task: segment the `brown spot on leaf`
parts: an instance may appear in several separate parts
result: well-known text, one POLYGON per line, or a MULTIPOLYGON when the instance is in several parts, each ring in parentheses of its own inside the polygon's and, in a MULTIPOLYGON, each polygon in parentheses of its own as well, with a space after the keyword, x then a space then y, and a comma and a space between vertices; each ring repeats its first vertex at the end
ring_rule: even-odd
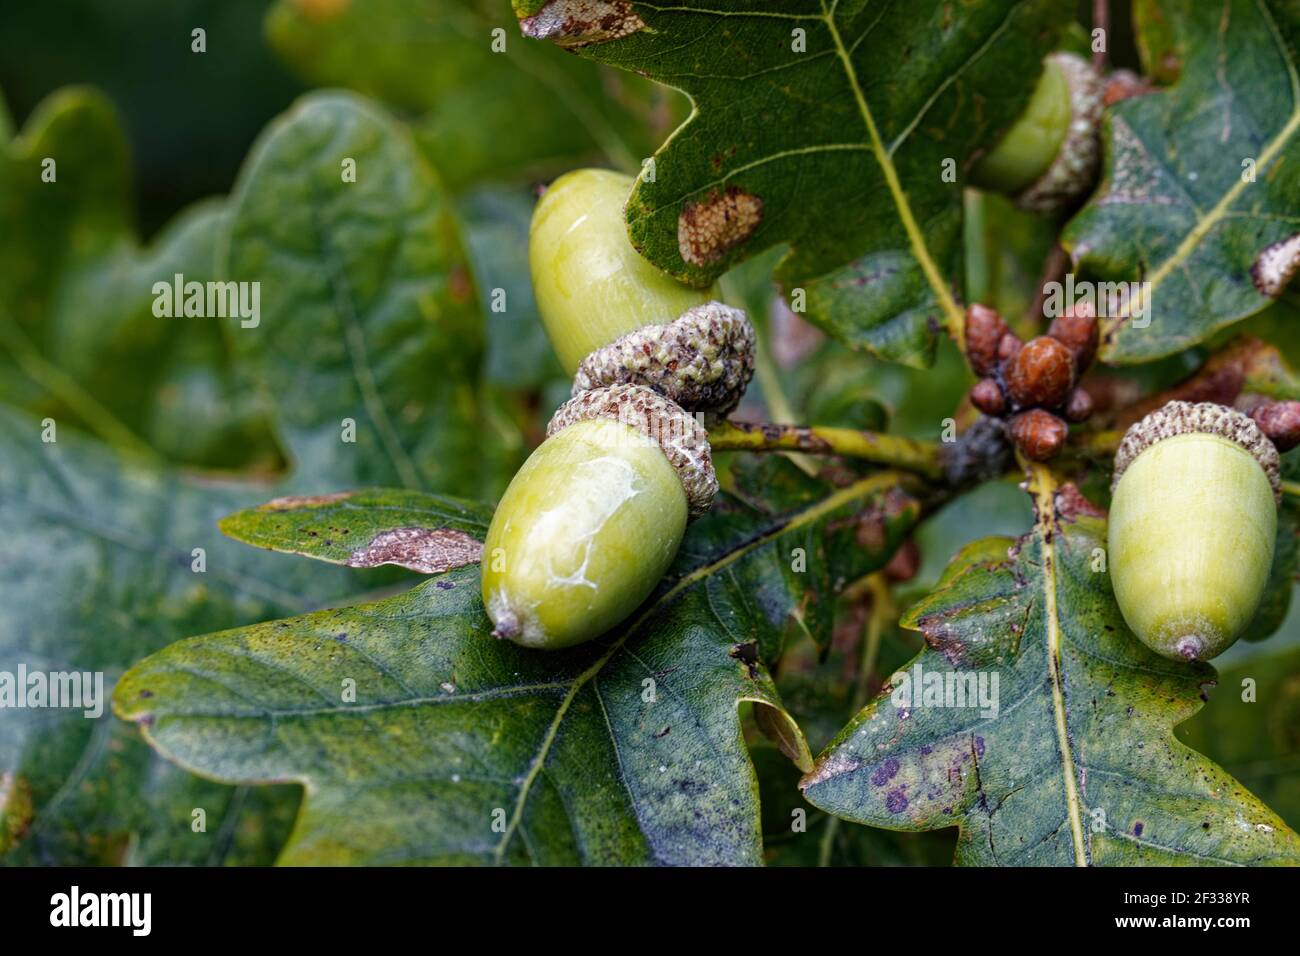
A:
POLYGON ((1300 269, 1300 232, 1270 245, 1260 252, 1251 268, 1252 279, 1257 289, 1261 294, 1271 298, 1277 298, 1300 269))
POLYGON ((678 218, 678 240, 680 253, 684 261, 697 266, 707 265, 720 259, 731 249, 749 237, 761 222, 763 215, 763 201, 757 196, 735 186, 728 186, 724 192, 712 192, 702 201, 685 204, 678 218))
POLYGON ((616 40, 645 28, 645 24, 627 0, 553 0, 537 13, 520 21, 521 31, 530 38, 550 40, 563 47, 573 48, 616 40))
POLYGON ((1073 482, 1063 484, 1056 494, 1056 511, 1061 520, 1071 522, 1075 521, 1079 516, 1104 517, 1104 513, 1085 497, 1073 482))
POLYGON ((422 573, 433 574, 479 561, 482 553, 482 543, 464 532, 442 528, 409 527, 388 530, 376 535, 369 544, 354 551, 346 563, 350 567, 366 568, 387 564, 393 564, 422 573))
POLYGON ((350 497, 354 493, 349 491, 330 494, 311 496, 289 496, 276 498, 260 506, 258 510, 265 511, 279 511, 321 506, 344 500, 350 497))

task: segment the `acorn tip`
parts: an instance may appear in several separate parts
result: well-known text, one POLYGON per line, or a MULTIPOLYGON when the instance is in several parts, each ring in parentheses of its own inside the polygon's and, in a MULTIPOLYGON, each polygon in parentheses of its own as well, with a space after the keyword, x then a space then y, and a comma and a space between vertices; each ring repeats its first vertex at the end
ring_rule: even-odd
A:
POLYGON ((521 627, 517 615, 512 611, 507 610, 494 617, 494 628, 491 636, 501 639, 514 640, 521 634, 521 627))

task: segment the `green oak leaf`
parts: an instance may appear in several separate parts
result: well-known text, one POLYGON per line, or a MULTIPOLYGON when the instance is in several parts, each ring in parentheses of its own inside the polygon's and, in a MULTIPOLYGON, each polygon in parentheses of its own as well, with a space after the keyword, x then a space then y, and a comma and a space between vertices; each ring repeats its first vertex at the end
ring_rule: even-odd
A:
POLYGON ((75 88, 56 93, 40 106, 19 138, 0 149, 0 361, 8 373, 0 377, 0 400, 96 433, 112 443, 138 451, 150 450, 168 460, 210 467, 277 467, 280 460, 268 429, 238 389, 219 320, 189 317, 161 318, 154 313, 156 281, 171 285, 176 274, 198 283, 213 279, 217 239, 223 224, 223 205, 212 200, 186 209, 147 246, 141 247, 129 220, 125 140, 115 111, 99 93, 75 88))
POLYGON ((1268 804, 1294 828, 1300 824, 1300 714, 1300 650, 1292 649, 1257 657, 1221 670, 1218 686, 1211 691, 1209 704, 1194 718, 1178 728, 1178 736, 1185 744, 1210 756, 1268 804))
POLYGON ((1043 57, 1054 45, 1061 12, 1045 0, 997 0, 976 4, 796 0, 771 10, 765 4, 724 0, 704 6, 686 2, 569 4, 562 0, 546 5, 515 2, 524 33, 557 41, 578 53, 681 89, 693 99, 694 113, 655 154, 653 172, 644 168, 627 204, 631 241, 651 262, 682 280, 704 287, 736 263, 774 245, 791 245, 775 273, 788 298, 803 290, 807 317, 847 344, 909 365, 929 365, 938 327, 960 337, 963 318, 956 287, 962 273, 962 173, 1007 129, 1029 97, 1043 57), (594 6, 612 14, 595 25, 580 12, 594 6), (944 177, 945 162, 956 175, 944 177))
POLYGON ((423 573, 434 573, 478 561, 491 517, 491 509, 476 502, 396 489, 365 489, 317 496, 287 496, 229 515, 218 524, 222 532, 233 539, 271 550, 302 555, 352 567, 371 567, 390 563, 423 573))
MULTIPOLYGON (((896 627, 897 607, 884 589, 868 582, 864 594, 842 600, 829 653, 822 656, 809 644, 796 646, 781 657, 776 679, 783 703, 805 733, 813 750, 823 749, 869 697, 882 678, 915 654, 917 637, 896 627)), ((813 866, 950 865, 956 830, 927 833, 906 833, 852 825, 808 803, 798 789, 800 770, 768 743, 757 740, 751 748, 760 783, 766 863, 777 866, 813 866)))
POLYGON ((473 264, 488 330, 488 353, 483 374, 487 382, 504 390, 560 386, 566 395, 571 383, 560 365, 537 310, 528 260, 529 231, 535 200, 531 192, 518 187, 484 186, 471 189, 460 198, 458 209, 473 264))
POLYGON ((216 527, 217 518, 266 495, 265 486, 240 486, 192 476, 124 456, 69 428, 48 442, 39 418, 0 405, 0 523, 7 537, 0 553, 0 672, 102 672, 101 716, 87 719, 80 708, 0 709, 0 857, 6 862, 53 864, 128 862, 269 862, 286 836, 298 795, 290 791, 256 795, 198 779, 161 761, 109 712, 106 699, 119 675, 133 662, 188 634, 317 608, 359 589, 347 570, 282 567, 282 561, 225 540, 216 527), (192 830, 194 809, 204 810, 206 831, 192 830), (202 549, 203 571, 196 571, 197 549, 202 549))
POLYGON ((1291 495, 1284 495, 1278 514, 1278 522, 1272 566, 1258 610, 1243 636, 1244 640, 1259 641, 1268 638, 1281 628, 1289 611, 1297 579, 1300 573, 1300 504, 1291 495))
POLYGON ((903 624, 921 631, 928 645, 835 739, 800 785, 810 802, 848 820, 894 829, 925 830, 958 825, 957 863, 971 865, 1047 865, 1300 864, 1300 839, 1280 818, 1211 761, 1176 740, 1171 730, 1201 707, 1201 685, 1214 681, 1214 668, 1168 661, 1145 649, 1126 628, 1110 589, 1108 574, 1095 568, 1106 542, 1104 521, 1072 485, 1057 487, 1047 470, 1035 465, 1029 482, 1035 505, 1035 527, 1017 542, 993 537, 970 546, 957 556, 934 593, 907 612, 903 624), (947 681, 950 675, 973 693, 984 680, 984 696, 975 702, 935 695, 933 680, 947 681), (919 666, 923 696, 911 694, 919 666))
POLYGON ((755 864, 761 860, 757 783, 742 738, 738 706, 752 701, 787 752, 805 769, 812 761, 801 732, 785 713, 766 667, 787 641, 828 626, 833 591, 882 564, 917 518, 920 507, 899 488, 900 476, 884 472, 814 496, 810 480, 784 461, 758 466, 743 495, 725 497, 692 528, 662 588, 631 619, 597 642, 563 652, 536 652, 491 638, 475 566, 451 570, 389 600, 236 629, 179 642, 137 664, 117 687, 114 705, 162 754, 210 778, 251 783, 291 780, 306 785, 304 808, 281 863, 755 864), (752 493, 760 478, 769 498, 752 493))
POLYGON ((1151 21, 1178 36, 1181 75, 1170 89, 1120 102, 1108 110, 1103 122, 1104 160, 1102 181, 1092 199, 1067 226, 1062 239, 1082 279, 1113 283, 1143 282, 1139 292, 1103 319, 1101 355, 1105 361, 1122 364, 1146 362, 1181 351, 1208 338, 1218 330, 1265 308, 1283 291, 1300 258, 1300 77, 1296 51, 1300 36, 1300 12, 1291 0, 1225 0, 1213 4, 1191 0, 1158 0, 1159 17, 1151 21))
POLYGON ((230 201, 228 233, 219 258, 224 279, 260 284, 260 322, 230 324, 239 366, 256 389, 294 465, 298 482, 337 487, 374 483, 449 492, 476 493, 481 477, 482 440, 477 383, 483 348, 483 324, 453 208, 433 170, 417 150, 407 130, 367 101, 348 93, 310 94, 266 130, 250 153, 230 201))
POLYGON ((323 4, 296 0, 281 0, 266 13, 266 37, 279 56, 310 84, 327 86, 342 85, 378 99, 413 118, 415 137, 456 191, 484 178, 511 175, 547 176, 597 158, 632 172, 685 113, 677 96, 637 76, 627 76, 563 54, 559 50, 519 40, 508 5, 500 0, 356 0, 350 3, 323 4))

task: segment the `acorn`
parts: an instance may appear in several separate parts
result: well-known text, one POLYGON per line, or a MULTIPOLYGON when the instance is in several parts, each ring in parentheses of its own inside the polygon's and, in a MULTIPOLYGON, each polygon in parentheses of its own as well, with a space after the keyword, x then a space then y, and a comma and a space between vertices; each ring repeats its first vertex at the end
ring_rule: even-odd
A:
POLYGON ((977 382, 970 391, 970 400, 973 406, 985 414, 993 416, 1001 416, 1006 409, 1006 401, 1001 386, 994 378, 984 378, 977 382))
POLYGON ((1062 404, 1069 394, 1076 377, 1075 365, 1069 348, 1058 340, 1049 336, 1039 336, 1029 341, 1004 363, 1003 371, 1009 397, 1019 407, 1039 406, 1052 409, 1062 404))
POLYGON ((590 353, 637 329, 672 322, 685 311, 718 297, 715 291, 690 288, 663 273, 640 255, 629 241, 623 210, 634 181, 630 176, 602 169, 579 169, 559 177, 545 190, 534 211, 530 226, 529 264, 537 306, 550 340, 565 371, 572 376, 590 353))
POLYGON ((1041 408, 1031 408, 1012 417, 1008 424, 1008 434, 1014 444, 1027 459, 1040 462, 1049 460, 1057 455, 1064 446, 1068 435, 1068 425, 1058 416, 1041 408))
POLYGON ((1109 567, 1116 600, 1128 626, 1147 647, 1168 658, 1191 661, 1211 659, 1231 645, 1251 621, 1266 586, 1273 557, 1280 489, 1278 450, 1250 417, 1220 404, 1172 401, 1130 427, 1116 455, 1108 536, 1109 567))
POLYGON ((511 481, 494 515, 485 540, 482 567, 482 598, 496 636, 531 648, 557 649, 591 640, 618 624, 648 597, 675 557, 689 519, 706 513, 718 488, 706 431, 692 415, 648 387, 622 384, 582 392, 559 408, 548 425, 547 436, 511 481))
POLYGON ((574 376, 572 394, 616 384, 637 384, 648 387, 689 411, 699 411, 711 419, 723 417, 737 406, 754 372, 755 333, 744 312, 713 300, 716 290, 695 290, 658 271, 630 245, 622 210, 633 181, 628 176, 590 168, 563 175, 545 192, 534 213, 530 233, 530 265, 537 302, 547 333, 565 369, 574 376))
POLYGON ((965 339, 967 356, 973 370, 978 376, 989 376, 996 370, 1001 359, 1001 346, 1004 338, 1011 334, 1008 326, 998 311, 978 303, 973 303, 966 309, 965 322, 965 339))
POLYGON ((1104 86, 1101 76, 1087 58, 1068 52, 1056 52, 1045 58, 1043 71, 1024 111, 992 150, 982 157, 970 174, 974 185, 1011 196, 1020 207, 1032 212, 1055 213, 1064 210, 1092 184, 1098 165, 1100 150, 1098 131, 1103 106, 1104 86))
POLYGON ((1099 343, 1099 328, 1093 308, 1088 306, 1072 306, 1061 315, 1053 319, 1048 330, 1047 335, 1065 345, 1073 357, 1076 369, 1080 374, 1090 366, 1096 355, 1099 343))

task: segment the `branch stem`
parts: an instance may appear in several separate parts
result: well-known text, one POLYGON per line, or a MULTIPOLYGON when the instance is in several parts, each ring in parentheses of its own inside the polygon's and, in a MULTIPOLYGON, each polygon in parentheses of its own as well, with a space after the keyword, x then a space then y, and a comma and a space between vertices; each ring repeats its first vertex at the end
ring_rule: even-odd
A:
POLYGON ((710 444, 715 451, 733 450, 757 452, 793 451, 812 454, 835 455, 859 459, 918 473, 931 478, 941 477, 940 444, 891 435, 840 427, 745 423, 725 421, 709 429, 710 444))

